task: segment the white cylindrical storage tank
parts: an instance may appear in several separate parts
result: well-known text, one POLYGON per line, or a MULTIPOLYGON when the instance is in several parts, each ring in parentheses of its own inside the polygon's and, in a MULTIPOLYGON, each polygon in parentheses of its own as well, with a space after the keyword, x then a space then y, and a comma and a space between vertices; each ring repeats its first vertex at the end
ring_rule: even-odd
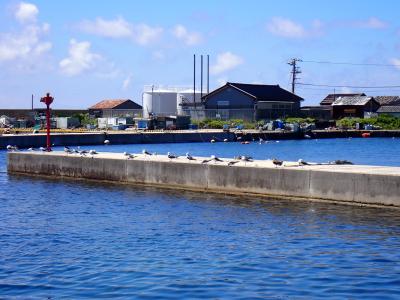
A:
POLYGON ((148 118, 150 113, 157 115, 176 115, 177 105, 177 94, 175 91, 165 90, 158 89, 151 92, 143 92, 143 117, 148 118))
POLYGON ((150 92, 144 92, 142 97, 143 111, 143 117, 145 118, 149 118, 149 113, 151 113, 153 109, 153 104, 152 93, 150 92))

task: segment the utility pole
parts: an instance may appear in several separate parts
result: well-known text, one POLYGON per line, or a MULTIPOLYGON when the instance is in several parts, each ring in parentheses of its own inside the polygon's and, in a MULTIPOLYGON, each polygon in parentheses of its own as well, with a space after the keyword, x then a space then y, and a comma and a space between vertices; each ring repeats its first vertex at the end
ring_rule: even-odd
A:
POLYGON ((292 66, 291 75, 292 73, 292 87, 291 91, 294 95, 295 91, 296 80, 300 78, 297 77, 297 74, 300 74, 301 72, 300 68, 296 66, 297 62, 303 61, 301 59, 293 58, 287 63, 292 66))

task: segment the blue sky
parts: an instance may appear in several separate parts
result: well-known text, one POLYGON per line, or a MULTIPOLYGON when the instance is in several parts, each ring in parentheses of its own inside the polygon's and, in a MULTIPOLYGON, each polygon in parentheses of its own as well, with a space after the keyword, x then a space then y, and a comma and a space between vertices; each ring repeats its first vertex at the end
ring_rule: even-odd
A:
MULTIPOLYGON (((40 106, 39 98, 48 91, 55 95, 54 108, 86 108, 102 99, 117 98, 129 98, 141 104, 142 86, 154 84, 188 86, 192 85, 193 54, 209 54, 211 67, 210 88, 215 89, 226 81, 250 83, 278 84, 290 90, 290 67, 286 64, 290 58, 295 57, 305 60, 299 64, 302 71, 299 82, 323 85, 352 86, 400 86, 400 22, 398 16, 400 1, 377 1, 251 1, 125 1, 121 0, 109 1, 17 1, 0 0, 0 108, 30 108, 31 94, 34 94, 35 106, 40 106), (307 61, 349 62, 363 64, 385 64, 390 66, 343 65, 312 63, 307 61)), ((327 93, 333 92, 334 87, 298 86, 296 93, 305 99, 303 105, 317 104, 327 93)), ((363 91, 371 95, 400 95, 400 88, 368 89, 337 87, 335 92, 363 91)))

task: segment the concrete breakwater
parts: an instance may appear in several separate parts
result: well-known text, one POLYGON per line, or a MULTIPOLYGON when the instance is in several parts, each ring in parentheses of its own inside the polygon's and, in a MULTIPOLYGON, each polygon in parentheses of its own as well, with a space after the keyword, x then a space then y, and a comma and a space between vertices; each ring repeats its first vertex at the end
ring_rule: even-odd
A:
POLYGON ((8 152, 8 172, 14 175, 18 173, 81 178, 129 183, 154 185, 162 187, 239 194, 252 194, 268 196, 283 196, 292 198, 325 200, 359 204, 388 205, 400 207, 400 167, 363 166, 357 165, 311 165, 301 166, 297 163, 288 162, 281 166, 276 166, 269 160, 239 161, 230 167, 227 163, 233 159, 224 159, 220 162, 213 160, 202 164, 204 158, 189 160, 185 157, 170 159, 163 155, 136 155, 131 159, 120 153, 100 153, 93 155, 87 155, 67 154, 63 152, 8 152))
MULTIPOLYGON (((225 132, 221 130, 194 130, 196 131, 185 130, 181 131, 147 132, 103 132, 51 134, 51 141, 56 146, 100 145, 104 144, 104 140, 109 140, 111 144, 145 144, 168 143, 206 142, 210 142, 213 139, 219 142, 226 141, 237 141, 239 137, 242 141, 257 139, 262 136, 257 132, 225 132)), ((46 134, 19 134, 17 135, 6 135, 0 136, 0 149, 4 149, 9 145, 15 145, 21 148, 38 147, 46 145, 46 134)), ((303 137, 303 134, 290 132, 272 132, 262 134, 263 139, 299 139, 303 137)))
MULTIPOLYGON (((352 130, 346 130, 342 131, 336 130, 327 131, 323 130, 315 130, 307 133, 307 135, 301 132, 283 132, 275 131, 261 132, 254 130, 248 130, 236 132, 224 132, 221 130, 183 130, 181 131, 147 132, 100 132, 78 133, 52 133, 51 140, 55 146, 102 145, 105 140, 109 140, 112 144, 144 144, 167 143, 204 142, 210 142, 213 138, 218 142, 225 140, 230 141, 248 141, 257 140, 261 138, 265 140, 289 140, 309 138, 315 138, 319 139, 328 138, 340 138, 359 137, 366 131, 352 130)), ((21 148, 38 147, 46 145, 46 138, 45 134, 15 134, 0 136, 0 149, 5 149, 7 145, 15 145, 21 148)), ((370 137, 400 137, 400 130, 383 130, 381 131, 370 131, 370 137)))

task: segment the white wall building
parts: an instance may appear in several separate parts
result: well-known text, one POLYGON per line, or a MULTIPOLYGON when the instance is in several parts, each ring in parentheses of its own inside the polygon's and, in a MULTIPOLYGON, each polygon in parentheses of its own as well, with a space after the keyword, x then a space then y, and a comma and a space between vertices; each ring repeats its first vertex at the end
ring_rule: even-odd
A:
POLYGON ((143 111, 143 117, 148 118, 150 114, 161 115, 179 115, 183 114, 183 108, 182 104, 189 104, 190 107, 193 107, 194 101, 201 107, 201 95, 199 90, 195 90, 195 96, 193 96, 193 88, 186 87, 168 86, 152 85, 144 86, 144 90, 142 95, 143 111))

